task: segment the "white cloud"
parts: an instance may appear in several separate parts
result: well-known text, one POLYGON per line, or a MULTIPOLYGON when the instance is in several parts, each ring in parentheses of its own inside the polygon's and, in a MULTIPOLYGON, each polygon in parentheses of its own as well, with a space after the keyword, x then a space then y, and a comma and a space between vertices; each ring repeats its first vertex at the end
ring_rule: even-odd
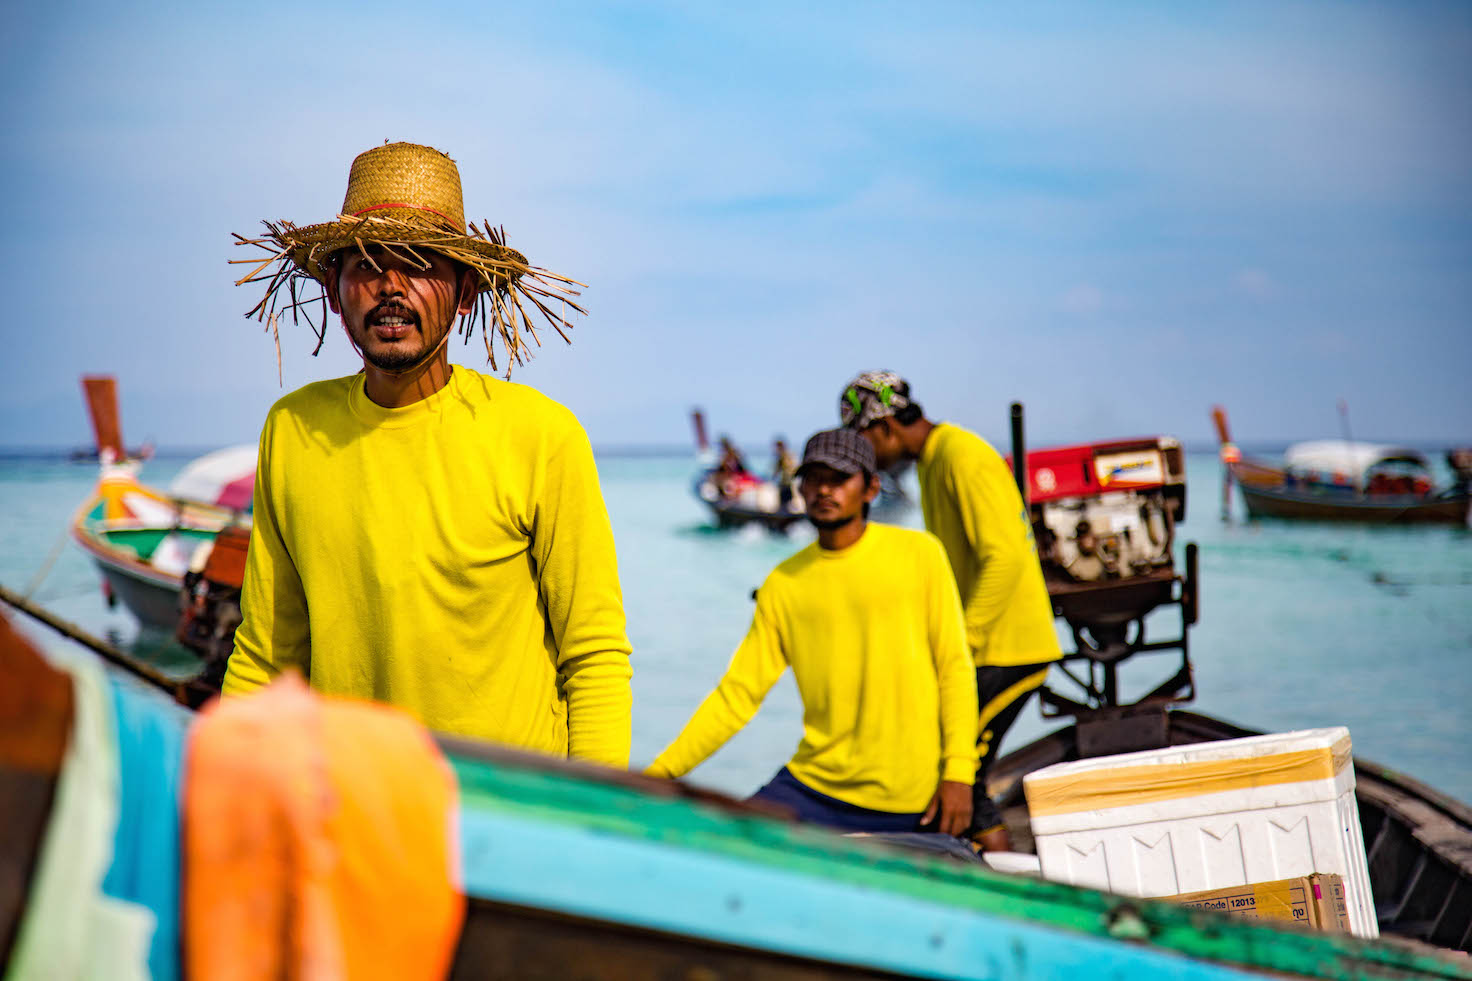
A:
POLYGON ((1106 302, 1105 294, 1098 287, 1088 284, 1080 284, 1069 289, 1060 298, 1058 306, 1064 312, 1081 315, 1088 315, 1097 313, 1104 309, 1106 302))
POLYGON ((1234 281, 1237 289, 1248 296, 1261 300, 1268 299, 1276 295, 1280 291, 1277 283, 1263 270, 1255 268, 1244 268, 1237 273, 1234 281))

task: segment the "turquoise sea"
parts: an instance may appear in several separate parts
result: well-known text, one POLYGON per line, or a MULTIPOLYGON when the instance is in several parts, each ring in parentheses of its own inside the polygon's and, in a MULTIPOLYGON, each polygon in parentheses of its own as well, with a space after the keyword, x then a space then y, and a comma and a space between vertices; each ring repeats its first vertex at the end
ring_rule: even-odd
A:
MULTIPOLYGON (((1380 528, 1294 523, 1222 522, 1219 466, 1212 452, 1188 456, 1188 515, 1176 542, 1200 544, 1201 620, 1191 634, 1199 710, 1249 727, 1278 731, 1329 725, 1348 726, 1357 755, 1397 769, 1472 804, 1472 533, 1460 528, 1380 528)), ((751 592, 774 564, 811 539, 805 528, 784 539, 756 531, 716 533, 689 489, 695 466, 688 455, 646 456, 600 454, 600 474, 615 531, 634 658, 633 764, 644 765, 671 739, 719 676, 750 620, 751 592)), ((0 583, 22 592, 34 587, 33 599, 65 617, 174 669, 188 666, 190 657, 163 638, 140 633, 126 612, 106 610, 91 563, 65 535, 70 516, 93 485, 95 466, 38 457, 0 458, 0 583)), ((800 736, 800 708, 789 675, 772 693, 754 722, 693 775, 693 780, 739 796, 752 792, 788 759, 800 736)), ((1125 667, 1125 686, 1143 688, 1164 677, 1175 667, 1170 655, 1155 655, 1125 667)), ((1012 730, 1006 745, 1011 749, 1055 726, 1031 707, 1012 730)), ((144 482, 164 487, 188 458, 154 459, 143 470, 144 482)), ((72 646, 37 629, 31 633, 59 653, 72 646)), ((911 510, 900 523, 919 525, 918 511, 911 510)), ((1162 621, 1159 636, 1175 627, 1162 621)))

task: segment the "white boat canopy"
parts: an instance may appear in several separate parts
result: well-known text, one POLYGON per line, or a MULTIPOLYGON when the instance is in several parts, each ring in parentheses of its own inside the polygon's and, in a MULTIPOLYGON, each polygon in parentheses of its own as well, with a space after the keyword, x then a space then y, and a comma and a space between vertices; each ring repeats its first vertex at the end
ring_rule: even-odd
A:
POLYGON ((1295 444, 1287 449, 1284 459, 1286 468, 1293 471, 1326 474, 1338 473, 1350 477, 1360 478, 1369 468, 1386 463, 1406 463, 1425 469, 1429 466, 1423 454, 1413 449, 1387 444, 1377 444, 1339 440, 1322 440, 1295 444))
POLYGON ((229 447, 210 453, 193 461, 180 471, 168 489, 172 496, 189 499, 241 510, 248 508, 251 504, 257 453, 256 444, 229 447))

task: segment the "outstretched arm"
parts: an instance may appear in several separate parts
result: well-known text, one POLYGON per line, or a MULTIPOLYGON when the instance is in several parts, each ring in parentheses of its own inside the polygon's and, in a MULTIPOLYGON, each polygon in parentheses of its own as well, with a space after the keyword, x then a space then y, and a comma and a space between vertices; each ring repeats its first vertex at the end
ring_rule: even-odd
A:
POLYGON ((778 635, 759 599, 752 623, 745 638, 734 654, 725 674, 715 689, 701 704, 679 735, 646 770, 649 775, 661 777, 679 777, 689 772, 715 752, 754 716, 765 696, 788 666, 778 635))

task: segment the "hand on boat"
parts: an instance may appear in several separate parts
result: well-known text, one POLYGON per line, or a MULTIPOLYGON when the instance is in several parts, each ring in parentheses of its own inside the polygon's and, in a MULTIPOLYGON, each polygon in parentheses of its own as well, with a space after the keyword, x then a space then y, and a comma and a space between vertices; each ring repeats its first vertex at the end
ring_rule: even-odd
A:
POLYGON ((972 815, 972 786, 959 782, 942 780, 921 820, 922 827, 930 824, 939 814, 938 832, 951 835, 960 835, 968 828, 972 815))

